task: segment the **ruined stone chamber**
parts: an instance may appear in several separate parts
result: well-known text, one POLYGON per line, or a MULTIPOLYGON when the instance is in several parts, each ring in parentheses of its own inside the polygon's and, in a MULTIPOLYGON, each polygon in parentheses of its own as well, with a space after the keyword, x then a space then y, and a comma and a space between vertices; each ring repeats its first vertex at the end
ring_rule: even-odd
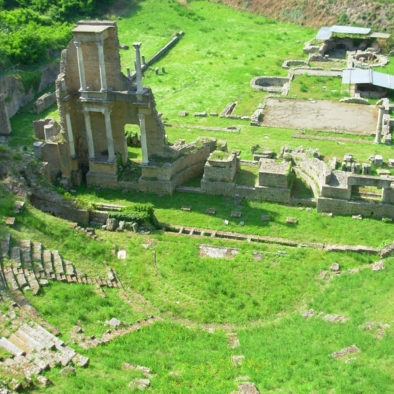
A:
POLYGON ((172 193, 176 186, 203 171, 205 161, 214 147, 216 141, 200 141, 189 147, 171 146, 167 144, 164 127, 157 111, 154 97, 150 88, 143 87, 139 48, 141 43, 134 43, 136 54, 136 79, 123 75, 121 70, 116 22, 109 21, 79 21, 73 30, 74 38, 62 53, 59 75, 56 82, 56 94, 60 117, 61 130, 55 142, 56 147, 49 148, 47 139, 41 147, 42 157, 50 157, 51 167, 60 170, 63 183, 78 185, 85 179, 88 185, 163 193, 172 193), (126 124, 136 124, 140 126, 142 158, 140 179, 120 179, 119 174, 128 161, 127 143, 124 131, 126 124), (52 153, 45 154, 50 148, 52 153))

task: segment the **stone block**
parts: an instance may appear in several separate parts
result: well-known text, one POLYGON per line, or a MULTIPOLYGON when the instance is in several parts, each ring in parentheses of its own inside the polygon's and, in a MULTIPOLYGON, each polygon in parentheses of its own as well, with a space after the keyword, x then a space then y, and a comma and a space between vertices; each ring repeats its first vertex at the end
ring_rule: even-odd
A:
POLYGON ((383 157, 380 155, 376 155, 373 162, 375 166, 382 166, 383 162, 383 157))
POLYGON ((298 219, 293 217, 287 217, 286 219, 286 223, 291 224, 298 224, 298 219))
POLYGON ((46 93, 38 98, 33 105, 35 113, 38 114, 42 112, 46 109, 48 108, 56 102, 56 95, 53 91, 53 93, 46 93))
POLYGON ((193 115, 196 117, 207 117, 207 112, 203 111, 204 112, 195 112, 193 115))

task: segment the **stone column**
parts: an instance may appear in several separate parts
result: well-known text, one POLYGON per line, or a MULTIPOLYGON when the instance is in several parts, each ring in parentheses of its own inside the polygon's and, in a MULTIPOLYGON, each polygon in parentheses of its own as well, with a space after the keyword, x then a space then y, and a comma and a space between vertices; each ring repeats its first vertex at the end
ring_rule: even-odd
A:
POLYGON ((136 76, 137 88, 137 94, 141 94, 143 93, 142 76, 140 53, 141 42, 134 42, 133 45, 135 49, 135 54, 136 58, 135 63, 136 76))
POLYGON ((94 145, 92 133, 90 118, 90 114, 88 110, 84 110, 84 116, 86 132, 87 142, 88 146, 89 158, 90 160, 94 160, 95 158, 94 145))
POLYGON ((72 158, 75 158, 76 156, 74 140, 73 135, 71 120, 70 115, 69 113, 66 113, 66 118, 67 132, 69 144, 70 154, 72 158))
POLYGON ((379 144, 380 144, 382 127, 383 127, 383 123, 384 107, 380 106, 379 105, 378 119, 375 138, 374 143, 379 144))
POLYGON ((104 112, 105 121, 106 133, 108 152, 108 162, 114 162, 116 158, 115 153, 114 147, 112 130, 111 121, 111 117, 110 115, 111 111, 107 108, 105 108, 103 114, 104 112))
POLYGON ((143 165, 147 165, 149 161, 148 155, 147 142, 146 133, 145 116, 142 112, 138 114, 139 119, 141 136, 141 140, 142 158, 142 163, 143 165))
POLYGON ((86 83, 84 65, 83 58, 83 54, 80 41, 74 41, 75 47, 76 45, 77 53, 78 66, 80 81, 80 91, 86 91, 86 83))
POLYGON ((98 51, 99 67, 100 71, 101 87, 101 91, 103 92, 107 91, 106 69, 105 66, 104 50, 103 45, 103 40, 99 40, 98 42, 97 40, 98 51))

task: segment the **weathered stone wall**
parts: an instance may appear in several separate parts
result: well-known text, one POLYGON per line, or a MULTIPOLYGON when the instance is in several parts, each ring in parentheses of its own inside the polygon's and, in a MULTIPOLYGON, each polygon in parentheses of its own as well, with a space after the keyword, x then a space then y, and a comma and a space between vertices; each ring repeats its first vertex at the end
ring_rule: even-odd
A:
POLYGON ((34 106, 34 111, 38 114, 42 112, 46 109, 48 108, 56 102, 56 97, 55 93, 45 93, 45 94, 41 96, 35 101, 34 106))
POLYGON ((7 108, 4 101, 4 97, 1 93, 0 96, 0 135, 9 135, 11 132, 11 127, 8 114, 7 108))
POLYGON ((235 196, 236 183, 232 182, 219 181, 209 180, 203 178, 201 181, 201 190, 205 193, 211 195, 235 196))
POLYGON ((375 203, 356 201, 348 201, 344 200, 319 197, 317 205, 317 211, 322 212, 332 212, 333 214, 348 215, 361 215, 367 217, 372 217, 379 218, 386 217, 394 219, 394 205, 391 204, 375 203))
POLYGON ((18 74, 9 74, 0 78, 0 91, 4 95, 5 103, 9 117, 14 116, 21 107, 24 106, 33 100, 35 95, 48 87, 55 81, 59 71, 59 62, 55 61, 47 65, 41 66, 38 70, 41 74, 37 92, 31 87, 27 92, 18 74))
POLYGON ((204 167, 204 180, 208 181, 223 182, 233 182, 237 171, 239 167, 239 159, 236 154, 232 153, 228 154, 228 158, 223 160, 208 158, 207 162, 204 167))
POLYGON ((57 176, 61 174, 60 160, 58 143, 56 142, 46 141, 41 147, 41 160, 48 163, 48 168, 50 179, 50 181, 54 182, 57 176))
POLYGON ((291 162, 277 162, 272 159, 260 159, 260 165, 258 178, 258 182, 259 186, 272 187, 287 188, 289 181, 289 174, 291 166, 291 162))
POLYGON ((331 179, 331 174, 332 174, 331 170, 327 164, 323 161, 316 158, 304 158, 306 159, 297 160, 297 165, 313 179, 319 187, 320 191, 324 185, 329 184, 331 179))
POLYGON ((78 208, 73 207, 71 201, 63 200, 61 196, 56 193, 52 193, 45 189, 38 189, 33 191, 30 198, 31 202, 36 208, 53 215, 59 217, 75 222, 87 225, 89 224, 89 214, 88 210, 84 209, 78 208))
POLYGON ((261 186, 251 187, 237 185, 236 189, 236 193, 241 197, 249 200, 268 201, 282 203, 290 203, 290 189, 286 188, 276 187, 265 187, 261 186))

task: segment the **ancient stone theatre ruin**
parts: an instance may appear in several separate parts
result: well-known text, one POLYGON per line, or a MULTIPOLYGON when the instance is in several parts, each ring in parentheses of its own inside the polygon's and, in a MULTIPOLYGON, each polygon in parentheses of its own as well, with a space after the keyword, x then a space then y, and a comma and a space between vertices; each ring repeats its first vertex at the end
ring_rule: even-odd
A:
MULTIPOLYGON (((150 88, 143 86, 140 58, 140 43, 134 43, 136 58, 135 64, 136 72, 135 83, 130 76, 125 76, 121 70, 116 22, 107 21, 80 21, 73 30, 74 38, 62 53, 60 69, 60 73, 56 82, 56 87, 62 137, 52 140, 52 153, 57 150, 57 160, 51 162, 52 178, 57 168, 61 171, 63 181, 76 185, 80 184, 85 176, 88 185, 98 185, 106 187, 121 187, 129 190, 136 189, 137 182, 119 182, 118 167, 126 164, 128 160, 128 152, 124 130, 125 124, 138 124, 141 130, 142 166, 142 175, 138 181, 138 190, 145 190, 171 193, 177 185, 202 171, 205 161, 214 147, 214 141, 200 141, 196 144, 169 146, 166 142, 164 126, 157 111, 153 94, 150 88)), ((41 156, 45 159, 45 152, 51 144, 49 140, 41 146, 41 156)))

